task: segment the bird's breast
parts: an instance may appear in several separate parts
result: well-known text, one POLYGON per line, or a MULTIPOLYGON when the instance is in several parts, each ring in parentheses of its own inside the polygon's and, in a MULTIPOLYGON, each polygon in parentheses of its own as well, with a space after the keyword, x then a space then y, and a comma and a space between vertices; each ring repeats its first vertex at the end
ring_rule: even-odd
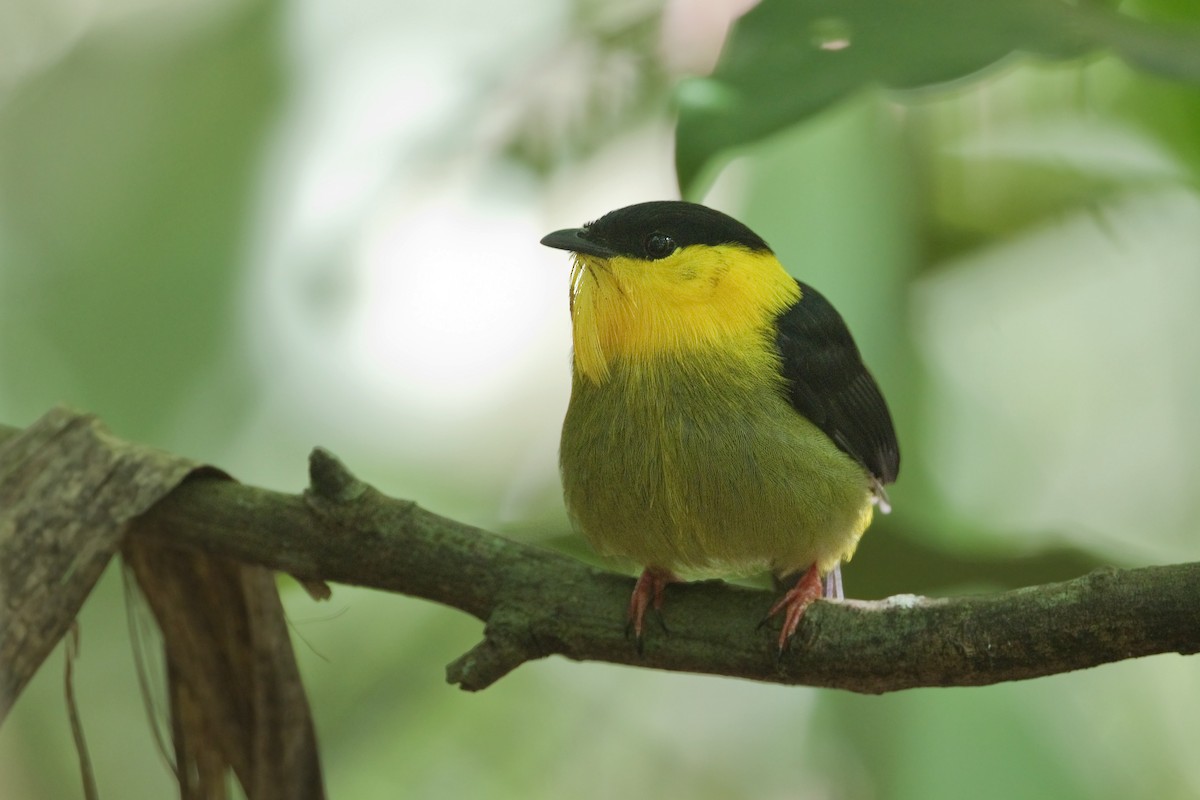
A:
POLYGON ((839 450, 819 429, 792 409, 784 397, 777 368, 765 350, 757 353, 711 350, 707 353, 613 360, 607 379, 598 383, 577 373, 563 430, 560 456, 566 502, 583 533, 600 552, 628 557, 639 563, 705 574, 745 573, 767 569, 789 572, 821 559, 837 561, 857 540, 870 516, 868 481, 861 467, 839 450))

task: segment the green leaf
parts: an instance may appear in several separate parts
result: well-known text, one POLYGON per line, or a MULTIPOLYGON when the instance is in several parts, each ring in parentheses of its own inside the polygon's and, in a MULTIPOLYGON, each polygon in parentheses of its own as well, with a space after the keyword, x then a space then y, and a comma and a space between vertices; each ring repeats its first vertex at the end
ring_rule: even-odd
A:
POLYGON ((1077 58, 1099 49, 1110 49, 1133 66, 1170 78, 1200 83, 1200 28, 1156 26, 1090 3, 1070 4, 1056 0, 991 0, 982 3, 963 0, 765 0, 737 22, 716 70, 711 77, 684 82, 678 91, 679 115, 676 142, 676 169, 684 196, 696 196, 703 171, 716 156, 731 148, 749 144, 800 121, 869 85, 906 89, 943 85, 969 77, 1018 52, 1056 60, 1077 58))

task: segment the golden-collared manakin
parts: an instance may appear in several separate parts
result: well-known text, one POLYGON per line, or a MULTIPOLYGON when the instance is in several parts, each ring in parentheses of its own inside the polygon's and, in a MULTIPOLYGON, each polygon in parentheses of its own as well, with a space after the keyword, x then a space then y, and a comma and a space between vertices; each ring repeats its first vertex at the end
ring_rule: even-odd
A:
POLYGON ((800 577, 769 612, 785 612, 779 643, 781 649, 796 629, 807 607, 840 577, 839 564, 852 556, 877 504, 887 511, 884 485, 896 480, 900 453, 889 410, 840 315, 819 292, 789 275, 764 240, 735 219, 704 206, 680 201, 646 202, 613 211, 586 226, 552 232, 540 242, 575 254, 569 286, 573 333, 573 385, 561 437, 560 460, 566 505, 578 528, 600 554, 625 557, 644 567, 629 604, 629 620, 640 641, 646 609, 662 607, 664 586, 680 577, 737 576, 761 572, 800 577))

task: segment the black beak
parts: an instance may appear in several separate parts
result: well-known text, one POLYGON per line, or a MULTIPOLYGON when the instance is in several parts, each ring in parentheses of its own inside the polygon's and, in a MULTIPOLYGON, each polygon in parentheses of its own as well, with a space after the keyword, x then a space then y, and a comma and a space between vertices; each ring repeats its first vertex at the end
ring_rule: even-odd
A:
POLYGON ((590 255, 602 258, 611 258, 617 255, 615 251, 589 237, 587 228, 570 228, 552 232, 541 239, 541 244, 552 248, 570 251, 576 253, 590 255))

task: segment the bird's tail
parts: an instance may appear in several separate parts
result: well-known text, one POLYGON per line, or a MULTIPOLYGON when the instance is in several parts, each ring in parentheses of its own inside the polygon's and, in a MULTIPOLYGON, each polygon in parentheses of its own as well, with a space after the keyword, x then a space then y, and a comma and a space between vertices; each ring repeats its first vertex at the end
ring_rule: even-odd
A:
POLYGON ((824 590, 823 595, 825 599, 841 600, 844 599, 840 562, 824 576, 824 590))

